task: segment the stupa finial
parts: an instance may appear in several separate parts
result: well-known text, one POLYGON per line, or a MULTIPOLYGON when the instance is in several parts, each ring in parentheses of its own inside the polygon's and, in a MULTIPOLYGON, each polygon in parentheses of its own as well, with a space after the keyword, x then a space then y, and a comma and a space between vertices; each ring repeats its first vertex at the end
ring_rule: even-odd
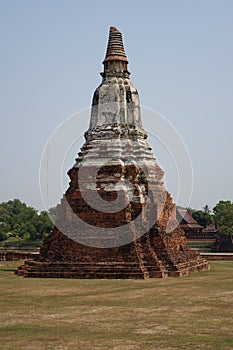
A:
POLYGON ((104 68, 104 72, 126 72, 127 70, 127 66, 128 62, 124 48, 122 36, 121 32, 116 28, 113 26, 111 26, 109 32, 109 36, 105 59, 103 60, 104 68))

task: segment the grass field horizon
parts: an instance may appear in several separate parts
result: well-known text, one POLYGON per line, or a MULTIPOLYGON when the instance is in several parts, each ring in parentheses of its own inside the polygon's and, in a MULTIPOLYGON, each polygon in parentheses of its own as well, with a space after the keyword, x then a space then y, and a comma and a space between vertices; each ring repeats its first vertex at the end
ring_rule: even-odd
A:
POLYGON ((180 278, 137 280, 94 280, 62 279, 31 279, 19 277, 13 274, 17 262, 0 262, 0 328, 1 350, 93 350, 152 350, 195 349, 228 350, 233 349, 233 313, 232 308, 233 286, 233 262, 228 262, 212 262, 210 271, 194 274, 180 278))

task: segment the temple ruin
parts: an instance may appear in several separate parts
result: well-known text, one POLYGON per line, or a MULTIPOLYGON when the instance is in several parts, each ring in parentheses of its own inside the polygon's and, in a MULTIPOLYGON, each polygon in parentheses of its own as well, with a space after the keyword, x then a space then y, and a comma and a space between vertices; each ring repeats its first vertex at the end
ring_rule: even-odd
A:
POLYGON ((69 187, 63 197, 57 209, 56 223, 53 232, 44 240, 38 257, 34 260, 29 259, 17 269, 17 274, 27 277, 96 278, 127 278, 164 278, 170 276, 177 277, 194 272, 208 270, 210 264, 198 254, 187 247, 184 232, 180 229, 176 220, 176 211, 170 195, 166 190, 163 183, 164 172, 157 163, 147 140, 147 134, 143 128, 141 118, 139 96, 129 77, 128 62, 123 45, 122 34, 112 26, 110 30, 101 83, 94 93, 89 128, 85 134, 85 142, 78 154, 75 164, 68 172, 70 179, 69 187))

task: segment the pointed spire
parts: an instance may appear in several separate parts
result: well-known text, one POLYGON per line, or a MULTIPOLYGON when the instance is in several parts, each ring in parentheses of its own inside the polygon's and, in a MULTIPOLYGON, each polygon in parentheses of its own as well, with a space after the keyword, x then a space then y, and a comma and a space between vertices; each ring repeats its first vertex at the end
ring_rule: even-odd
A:
POLYGON ((115 27, 111 26, 109 32, 109 36, 105 59, 103 60, 104 68, 104 73, 110 73, 112 74, 114 72, 119 74, 120 73, 124 73, 124 72, 129 74, 127 67, 128 61, 125 52, 121 32, 117 29, 115 27))
POLYGON ((122 35, 120 31, 114 27, 110 27, 108 43, 106 54, 105 61, 110 60, 118 60, 127 61, 127 60, 123 44, 122 35))

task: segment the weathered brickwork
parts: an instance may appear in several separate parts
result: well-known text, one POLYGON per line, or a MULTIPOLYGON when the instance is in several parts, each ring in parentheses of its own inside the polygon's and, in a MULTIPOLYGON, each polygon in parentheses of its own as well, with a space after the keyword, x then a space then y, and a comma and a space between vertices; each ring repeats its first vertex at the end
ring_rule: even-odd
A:
POLYGON ((15 250, 2 250, 4 251, 0 251, 0 261, 13 261, 29 259, 33 259, 38 255, 35 253, 27 252, 15 250))
POLYGON ((85 135, 86 141, 79 153, 74 166, 69 172, 70 184, 57 210, 56 226, 53 231, 44 241, 37 260, 28 260, 18 269, 17 273, 26 277, 106 278, 164 278, 168 276, 180 276, 193 272, 209 269, 209 263, 203 258, 187 247, 184 232, 177 226, 175 206, 169 194, 163 186, 163 170, 159 167, 147 142, 147 135, 142 127, 138 92, 129 80, 128 63, 123 46, 121 33, 111 26, 107 51, 104 63, 103 81, 95 91, 93 99, 90 126, 85 135), (109 211, 109 207, 119 199, 119 210, 109 211), (115 234, 117 228, 122 228, 119 236, 115 234), (103 236, 99 236, 99 229, 103 229, 103 236), (75 224, 77 218, 81 219, 79 225, 75 224), (102 245, 103 241, 109 245, 102 245), (81 224, 86 222, 88 226, 81 224))

